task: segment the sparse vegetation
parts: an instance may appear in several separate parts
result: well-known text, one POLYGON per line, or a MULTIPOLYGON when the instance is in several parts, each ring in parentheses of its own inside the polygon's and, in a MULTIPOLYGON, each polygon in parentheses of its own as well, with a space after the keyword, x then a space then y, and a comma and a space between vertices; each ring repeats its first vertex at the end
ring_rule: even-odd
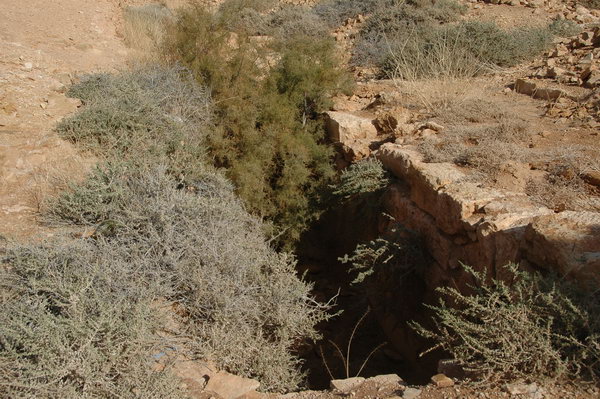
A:
POLYGON ((436 328, 432 330, 418 325, 413 325, 424 337, 432 339, 436 344, 433 348, 440 348, 448 352, 467 370, 473 372, 478 380, 487 381, 504 378, 548 379, 580 378, 597 380, 600 375, 600 326, 597 315, 600 308, 598 293, 584 291, 573 283, 566 282, 555 276, 543 276, 537 273, 521 271, 517 265, 510 264, 506 266, 509 276, 506 280, 489 279, 470 268, 465 268, 475 278, 471 294, 464 294, 453 288, 444 287, 437 289, 443 298, 438 305, 431 307, 435 315, 436 328))
POLYGON ((166 26, 173 20, 173 14, 168 8, 161 4, 155 3, 138 6, 128 6, 123 11, 124 22, 123 27, 123 35, 126 43, 129 47, 139 51, 139 55, 146 57, 156 54, 159 50, 163 43, 166 26))
POLYGON ((329 27, 335 27, 341 25, 346 19, 355 17, 360 14, 371 14, 377 9, 392 5, 397 1, 393 0, 325 0, 318 3, 314 8, 315 13, 326 22, 329 27))
POLYGON ((536 165, 537 169, 546 172, 546 178, 529 179, 524 190, 535 201, 541 205, 559 211, 566 210, 599 210, 600 206, 591 194, 581 176, 583 172, 600 168, 598 160, 591 156, 586 147, 573 145, 565 148, 554 150, 531 148, 527 145, 538 132, 527 122, 511 113, 500 104, 480 98, 455 98, 443 106, 436 103, 429 104, 441 121, 449 127, 435 139, 421 141, 417 144, 426 162, 449 162, 472 168, 472 179, 493 184, 499 177, 514 165, 536 165))
POLYGON ((562 34, 573 27, 567 23, 556 22, 545 28, 519 28, 509 31, 502 30, 493 23, 474 21, 460 21, 460 17, 466 11, 466 7, 453 0, 434 1, 424 0, 397 1, 391 0, 352 1, 331 0, 319 3, 313 11, 331 26, 338 26, 348 18, 362 14, 369 17, 361 30, 353 54, 353 63, 363 66, 377 66, 388 76, 401 79, 468 77, 487 72, 494 68, 512 66, 538 55, 550 45, 553 34, 562 34))
MULTIPOLYGON (((553 34, 549 28, 521 28, 506 32, 494 24, 475 21, 441 25, 439 19, 429 21, 425 17, 423 21, 415 20, 387 31, 374 30, 367 34, 358 48, 364 48, 364 52, 359 51, 358 56, 379 66, 391 77, 402 79, 469 77, 484 73, 498 67, 510 67, 538 55, 550 45, 553 34), (370 50, 378 58, 374 58, 369 55, 370 50)), ((452 13, 443 13, 442 18, 452 18, 452 13)))
MULTIPOLYGON (((370 308, 369 307, 365 313, 355 323, 347 343, 345 353, 342 350, 338 344, 330 340, 329 342, 333 347, 342 364, 345 373, 343 378, 359 377, 373 355, 376 352, 388 343, 384 342, 374 347, 362 361, 356 374, 351 374, 351 366, 352 344, 356 334, 361 324, 370 312, 370 308)), ((321 357, 325 367, 329 375, 332 380, 336 379, 332 372, 321 346, 320 351, 321 357)))

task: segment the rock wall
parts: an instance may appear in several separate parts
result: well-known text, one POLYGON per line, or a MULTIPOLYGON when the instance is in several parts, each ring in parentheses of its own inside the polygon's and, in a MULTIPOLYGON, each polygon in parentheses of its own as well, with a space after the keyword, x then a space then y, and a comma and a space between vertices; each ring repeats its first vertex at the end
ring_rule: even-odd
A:
MULTIPOLYGON (((436 301, 435 288, 444 285, 466 290, 471 280, 460 264, 467 264, 491 277, 502 278, 504 267, 509 261, 518 262, 525 268, 553 270, 569 278, 574 278, 583 285, 600 285, 600 213, 570 211, 558 213, 531 203, 525 194, 489 189, 466 179, 466 175, 455 165, 444 163, 424 163, 419 152, 408 146, 389 143, 382 145, 374 155, 400 180, 386 191, 383 200, 384 211, 393 217, 396 222, 418 233, 432 258, 420 280, 404 281, 381 280, 376 283, 381 294, 372 299, 374 309, 382 326, 395 349, 406 359, 415 363, 415 367, 425 367, 417 355, 428 347, 406 325, 407 320, 427 320, 426 310, 419 302, 432 303, 436 301)), ((392 226, 388 225, 380 228, 382 234, 392 226)))
POLYGON ((482 270, 487 270, 489 275, 499 277, 503 266, 510 261, 521 262, 524 266, 555 270, 566 276, 585 282, 600 278, 600 213, 567 211, 559 213, 532 203, 525 194, 485 188, 480 184, 466 180, 466 176, 457 166, 447 163, 424 163, 416 149, 387 142, 376 153, 377 158, 404 184, 395 184, 386 192, 384 202, 386 211, 399 222, 420 233, 424 238, 428 249, 441 271, 456 269, 462 262, 482 270))

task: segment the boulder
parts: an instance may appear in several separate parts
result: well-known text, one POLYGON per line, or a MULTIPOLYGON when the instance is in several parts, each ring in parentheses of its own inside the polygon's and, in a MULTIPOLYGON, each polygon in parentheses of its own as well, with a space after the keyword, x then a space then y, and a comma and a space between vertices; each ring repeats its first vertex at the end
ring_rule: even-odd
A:
POLYGON ((522 248, 525 257, 531 262, 541 267, 556 271, 561 275, 573 277, 584 285, 598 285, 600 273, 600 212, 582 212, 566 211, 556 214, 551 214, 538 217, 527 228, 522 248))
POLYGON ((536 84, 532 82, 522 79, 517 79, 517 80, 514 86, 514 90, 518 93, 532 96, 536 89, 536 84))
POLYGON ((326 126, 328 134, 331 140, 335 142, 347 143, 359 139, 373 139, 377 137, 377 129, 373 123, 373 119, 369 117, 358 115, 353 113, 333 111, 326 112, 327 117, 326 126))
MULTIPOLYGON (((555 88, 547 88, 539 87, 533 82, 522 79, 517 79, 514 88, 517 93, 528 95, 533 97, 533 98, 545 100, 554 100, 558 99, 562 97, 568 97, 567 93, 563 90, 555 88)), ((552 76, 550 74, 555 73, 557 77, 560 69, 560 73, 564 73, 564 70, 557 68, 550 68, 549 72, 544 72, 544 75, 552 76)))
POLYGON ((404 384, 404 382, 401 377, 395 374, 388 374, 386 375, 380 375, 373 377, 367 379, 367 381, 376 383, 377 385, 382 386, 399 386, 404 384))

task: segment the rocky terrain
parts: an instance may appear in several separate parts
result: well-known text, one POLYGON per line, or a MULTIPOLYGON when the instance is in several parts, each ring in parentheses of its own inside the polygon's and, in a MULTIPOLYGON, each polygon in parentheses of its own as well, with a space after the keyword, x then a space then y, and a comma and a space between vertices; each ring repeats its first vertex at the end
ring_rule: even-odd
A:
MULTIPOLYGON (((554 48, 532 63, 501 71, 491 77, 475 78, 468 83, 451 81, 433 87, 426 82, 401 82, 391 79, 375 79, 376 73, 364 67, 353 70, 357 83, 353 93, 335 98, 333 108, 326 113, 328 133, 337 150, 336 166, 340 169, 371 156, 379 159, 397 180, 383 194, 384 211, 395 223, 381 217, 375 228, 382 234, 399 222, 421 235, 433 260, 423 279, 426 293, 446 284, 465 289, 469 283, 458 262, 472 264, 492 277, 502 278, 502 265, 516 260, 527 269, 549 269, 586 284, 600 285, 600 127, 600 13, 570 1, 538 0, 492 0, 488 2, 469 1, 466 18, 495 19, 502 25, 517 25, 525 17, 541 24, 554 19, 573 21, 583 29, 579 34, 557 40, 554 48), (454 137, 455 132, 497 122, 500 117, 527 125, 510 150, 524 153, 505 163, 480 164, 440 161, 438 150, 454 137), (457 117, 457 109, 467 110, 457 117)), ((144 0, 128 1, 106 0, 95 1, 63 0, 50 2, 5 0, 0 10, 0 154, 0 238, 13 239, 52 237, 54 230, 39 221, 39 210, 46 197, 84 176, 96 159, 59 138, 53 129, 57 122, 81 106, 80 101, 65 97, 66 88, 83 73, 116 71, 136 62, 134 52, 125 45, 122 35, 122 7, 148 3, 144 0)), ((156 370, 171 362, 175 374, 181 378, 191 398, 222 399, 282 397, 288 399, 380 398, 403 399, 592 398, 600 396, 599 388, 585 385, 544 385, 533 381, 478 387, 462 384, 455 371, 441 363, 428 385, 410 386, 395 374, 332 380, 329 390, 300 392, 281 395, 260 393, 258 381, 236 376, 175 351, 152 354, 156 370)), ((391 284, 380 288, 389 296, 386 304, 372 300, 374 314, 394 351, 414 361, 425 348, 400 326, 397 309, 388 305, 406 302, 406 295, 391 284)), ((332 32, 341 50, 348 51, 365 17, 357 16, 332 32)), ((167 2, 169 8, 184 4, 184 0, 167 2)))

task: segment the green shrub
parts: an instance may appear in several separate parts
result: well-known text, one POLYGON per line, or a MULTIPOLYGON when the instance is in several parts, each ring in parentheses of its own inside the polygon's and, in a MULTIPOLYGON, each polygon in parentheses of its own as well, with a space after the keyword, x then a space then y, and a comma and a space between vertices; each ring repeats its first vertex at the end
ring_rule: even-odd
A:
POLYGON ((135 266, 127 261, 127 248, 112 245, 103 241, 64 241, 60 240, 32 246, 11 247, 2 258, 0 273, 0 396, 4 398, 155 398, 183 398, 176 379, 168 371, 152 372, 152 355, 174 344, 166 338, 160 338, 156 332, 164 326, 151 302, 163 292, 164 277, 150 269, 143 269, 143 259, 137 259, 135 266))
POLYGON ((566 37, 575 35, 581 32, 581 27, 575 22, 570 20, 562 19, 557 19, 550 23, 548 27, 551 33, 557 36, 566 37))
POLYGON ((333 175, 330 148, 323 143, 325 135, 323 125, 317 116, 326 106, 330 96, 341 90, 349 80, 341 69, 331 38, 298 38, 261 44, 242 34, 237 35, 234 44, 222 20, 201 7, 197 6, 182 10, 172 31, 167 52, 171 60, 182 63, 191 69, 200 84, 210 88, 216 107, 216 127, 208 135, 208 149, 216 167, 224 168, 250 211, 274 223, 283 233, 281 242, 290 246, 319 213, 318 194, 325 188, 333 175))
POLYGON ((262 222, 248 214, 234 193, 232 185, 219 174, 207 169, 193 184, 183 189, 163 169, 135 170, 113 168, 90 175, 89 181, 60 198, 53 218, 63 215, 67 221, 75 220, 72 215, 82 215, 88 209, 90 217, 81 219, 82 224, 97 224, 94 236, 106 241, 116 254, 124 253, 129 266, 145 274, 162 276, 161 292, 165 298, 182 306, 181 333, 189 349, 197 356, 211 360, 234 373, 257 378, 266 391, 284 391, 296 388, 305 376, 299 370, 300 361, 292 352, 301 340, 317 337, 314 325, 325 318, 324 309, 311 300, 310 286, 296 277, 294 259, 289 255, 275 252, 264 237, 262 222), (89 187, 105 187, 111 200, 94 209, 97 192, 89 187))
MULTIPOLYGON (((415 46, 415 43, 425 41, 440 24, 458 20, 465 9, 453 0, 445 0, 433 3, 428 1, 387 2, 379 3, 379 7, 376 7, 360 33, 353 56, 353 62, 360 65, 374 65, 381 66, 385 64, 391 52, 398 53, 403 44, 415 46)), ((414 49, 409 56, 418 56, 421 49, 414 49)))
POLYGON ((364 283, 367 292, 371 295, 381 295, 380 280, 398 282, 415 272, 420 274, 428 259, 421 239, 417 233, 394 221, 391 227, 386 233, 374 240, 364 243, 358 244, 354 251, 339 259, 342 263, 349 263, 351 267, 347 269, 349 273, 355 275, 354 284, 364 283))
POLYGON ((339 183, 333 187, 333 194, 341 197, 347 199, 358 195, 362 195, 376 192, 387 186, 389 182, 389 177, 384 169, 382 163, 378 160, 373 158, 369 158, 355 163, 351 165, 345 170, 341 174, 339 183))
POLYGON ((452 37, 456 37, 459 42, 473 54, 481 62, 485 64, 491 64, 503 67, 513 66, 525 60, 532 58, 544 51, 551 42, 552 36, 549 28, 521 28, 510 31, 504 31, 492 23, 470 21, 449 29, 456 32, 452 37))
POLYGON ((517 265, 508 264, 505 269, 509 272, 506 281, 489 279, 470 268, 465 269, 474 276, 475 283, 470 294, 464 294, 453 288, 444 287, 437 289, 443 297, 438 305, 430 307, 435 314, 436 329, 427 329, 413 323, 418 333, 436 342, 432 349, 440 348, 450 353, 465 369, 475 373, 477 379, 486 380, 493 378, 515 379, 519 378, 532 379, 590 378, 597 379, 600 375, 600 324, 598 316, 600 309, 600 299, 597 292, 586 292, 574 285, 556 277, 521 271, 517 265))
POLYGON ((95 154, 134 164, 166 163, 171 173, 192 181, 206 158, 206 144, 205 137, 212 118, 212 105, 209 94, 194 82, 188 72, 176 67, 168 69, 151 67, 115 75, 101 74, 88 76, 71 88, 68 94, 81 99, 85 106, 81 111, 59 122, 57 130, 62 137, 95 154))
POLYGON ((552 35, 549 28, 516 29, 512 31, 505 31, 499 28, 493 23, 471 21, 457 24, 437 27, 426 33, 419 30, 404 40, 392 42, 389 46, 388 56, 383 64, 384 70, 390 75, 401 78, 446 77, 467 77, 480 74, 496 67, 510 67, 542 53, 551 43, 552 35))

